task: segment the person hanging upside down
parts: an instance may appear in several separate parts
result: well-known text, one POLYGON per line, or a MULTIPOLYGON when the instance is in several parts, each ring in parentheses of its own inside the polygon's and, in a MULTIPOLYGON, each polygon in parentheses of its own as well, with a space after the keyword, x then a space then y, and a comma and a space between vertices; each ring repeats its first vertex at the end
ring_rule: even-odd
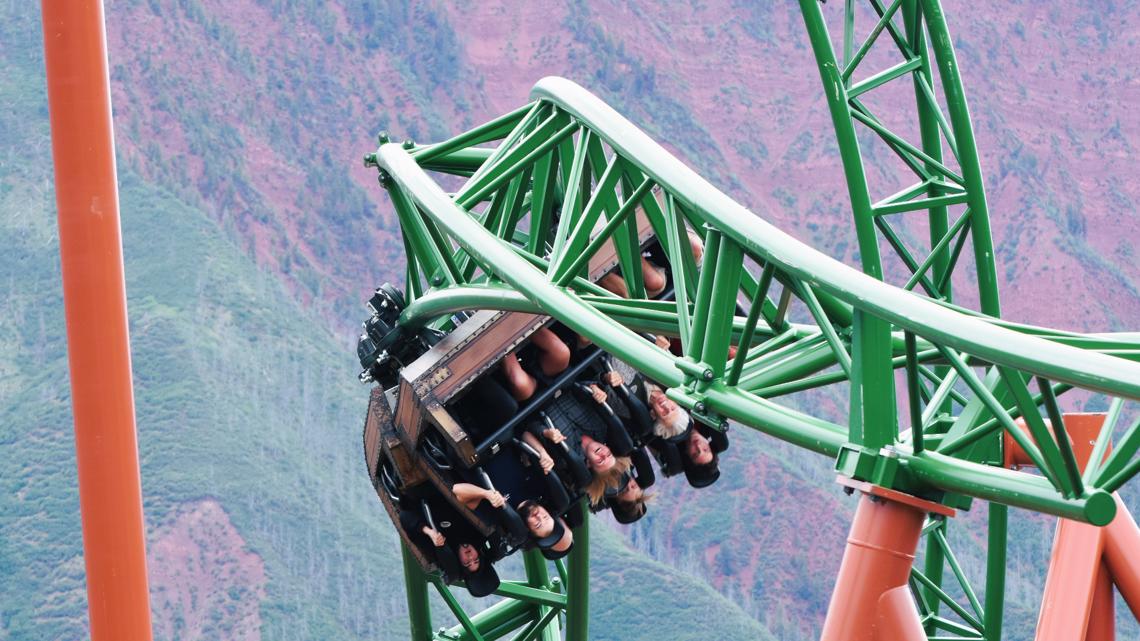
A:
MULTIPOLYGON (((572 452, 584 459, 590 474, 589 482, 584 487, 591 504, 598 504, 603 500, 605 488, 617 488, 623 474, 629 471, 632 464, 628 456, 629 451, 621 451, 616 454, 606 442, 607 432, 614 427, 607 414, 603 414, 600 405, 605 402, 605 393, 595 386, 591 397, 583 400, 578 393, 564 393, 551 401, 540 420, 530 422, 528 428, 552 444, 566 443, 572 452)), ((624 429, 619 423, 617 429, 624 429)))
POLYGON ((726 433, 693 420, 689 413, 666 395, 662 388, 640 377, 632 384, 636 394, 644 398, 653 419, 653 432, 657 439, 649 444, 657 454, 667 477, 682 471, 691 485, 698 488, 710 485, 719 478, 718 454, 726 450, 729 444, 726 433))
MULTIPOLYGON (((563 557, 570 552, 573 546, 573 536, 571 528, 562 517, 553 515, 544 503, 538 500, 527 500, 520 505, 519 510, 534 538, 535 543, 545 558, 553 560, 563 557)), ((554 509, 553 514, 557 514, 562 510, 554 509)))
POLYGON ((566 551, 574 539, 568 531, 551 540, 552 529, 536 524, 527 514, 534 505, 548 506, 556 515, 569 507, 570 499, 559 476, 554 471, 554 461, 536 435, 524 431, 521 438, 504 444, 503 450, 467 474, 474 476, 485 474, 493 490, 484 489, 473 483, 458 483, 452 488, 457 497, 466 504, 488 500, 492 505, 500 501, 517 511, 529 533, 530 542, 544 549, 544 554, 556 543, 562 543, 556 552, 566 551))
POLYGON ((462 580, 471 594, 476 597, 486 596, 498 589, 500 581, 491 561, 493 556, 489 542, 470 525, 466 519, 442 500, 426 500, 418 502, 402 498, 399 516, 401 526, 421 552, 435 561, 448 582, 462 580), (406 508, 405 503, 412 503, 406 508))
POLYGON ((606 490, 604 506, 609 508, 618 522, 624 524, 632 523, 643 517, 647 510, 647 505, 654 496, 643 491, 654 484, 655 477, 649 455, 644 448, 638 448, 630 457, 633 464, 631 470, 624 475, 621 484, 618 488, 606 490))

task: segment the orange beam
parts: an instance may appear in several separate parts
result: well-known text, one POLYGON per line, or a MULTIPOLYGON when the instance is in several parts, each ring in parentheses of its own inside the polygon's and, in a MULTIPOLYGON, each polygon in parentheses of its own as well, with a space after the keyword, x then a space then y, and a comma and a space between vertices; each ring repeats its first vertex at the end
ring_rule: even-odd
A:
POLYGON ((1036 641, 1080 641, 1085 639, 1085 633, 1089 626, 1094 599, 1098 584, 1098 573, 1102 567, 1101 558, 1104 542, 1102 528, 1066 519, 1059 518, 1035 636, 1036 641))
MULTIPOLYGON (((1063 519, 1059 519, 1035 637, 1036 641, 1112 641, 1115 637, 1115 585, 1136 616, 1140 619, 1140 558, 1135 552, 1140 549, 1140 530, 1118 495, 1114 494, 1118 513, 1112 523, 1102 528, 1063 519)), ((1105 418, 1104 413, 1069 413, 1063 417, 1078 464, 1082 470, 1087 465, 1105 418)), ((1033 465, 1027 455, 1007 433, 1004 438, 1004 463, 1008 467, 1033 465)), ((1018 427, 1029 435, 1023 421, 1018 419, 1018 427)))
POLYGON ((1104 559, 1118 591, 1136 618, 1140 621, 1140 529, 1118 494, 1113 494, 1117 504, 1117 515, 1109 525, 1105 526, 1104 559))
POLYGON ((908 585, 916 550, 927 512, 945 513, 946 507, 891 490, 842 478, 839 483, 860 490, 861 494, 821 636, 821 641, 925 641, 926 635, 908 585))
POLYGON ((132 383, 103 9, 101 0, 42 0, 45 54, 60 237, 60 247, 66 320, 91 637, 92 641, 151 641, 151 634, 140 479, 135 428, 132 383))
MULTIPOLYGON (((1083 470, 1087 464, 1096 440, 1106 417, 1106 413, 1065 413, 1063 417, 1065 428, 1079 468, 1083 470)), ((1034 465, 1032 461, 1012 436, 1007 432, 1003 432, 1003 461, 1006 468, 1029 467, 1034 465)), ((1036 442, 1022 418, 1016 420, 1017 427, 1032 441, 1036 442)), ((1056 434, 1048 418, 1044 420, 1051 433, 1056 434)))
POLYGON ((1103 560, 1097 571, 1096 585, 1088 620, 1088 626, 1085 632, 1084 641, 1115 641, 1115 595, 1114 586, 1110 572, 1103 560))

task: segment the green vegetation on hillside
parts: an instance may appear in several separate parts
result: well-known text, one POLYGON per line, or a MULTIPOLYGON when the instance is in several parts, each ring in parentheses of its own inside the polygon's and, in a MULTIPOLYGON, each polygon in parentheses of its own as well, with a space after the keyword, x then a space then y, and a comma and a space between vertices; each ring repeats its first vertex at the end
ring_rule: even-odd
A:
MULTIPOLYGON (((401 639, 407 633, 396 540, 364 478, 358 442, 366 390, 355 383, 351 337, 329 328, 353 326, 362 313, 358 294, 400 271, 401 243, 381 191, 354 180, 353 169, 381 126, 425 142, 458 132, 482 116, 506 79, 491 77, 467 48, 484 37, 461 23, 474 6, 408 2, 248 0, 219 11, 201 0, 108 2, 109 28, 125 50, 112 53, 117 133, 122 144, 123 213, 145 501, 151 533, 162 530, 185 504, 215 499, 267 571, 261 633, 265 639, 401 639), (272 17, 248 31, 250 15, 272 17)), ((762 211, 766 200, 817 246, 853 261, 846 186, 819 178, 837 166, 834 137, 820 111, 818 83, 797 15, 786 35, 783 14, 796 8, 734 1, 721 26, 665 24, 651 5, 631 6, 637 21, 615 25, 613 6, 574 2, 560 25, 551 20, 535 51, 511 51, 513 69, 573 76, 688 160, 696 170, 762 211), (738 81, 715 68, 747 63, 757 82, 732 86, 722 105, 755 100, 744 117, 718 122, 689 92, 700 82, 738 81), (740 57, 673 64, 691 35, 740 57), (771 62, 800 70, 811 99, 793 94, 771 62)), ((0 239, 0 293, 0 641, 84 638, 86 601, 79 531, 38 11, 13 1, 0 9, 0 239)), ((828 598, 852 505, 832 483, 831 462, 787 447, 763 458, 757 435, 736 430, 724 477, 712 491, 692 492, 678 479, 662 482, 648 518, 629 529, 595 521, 593 634, 598 639, 719 638, 813 639, 828 598), (790 499, 812 504, 811 519, 789 508, 790 499)), ((1139 280, 1127 224, 1114 230, 1111 248, 1096 236, 1108 209, 1133 222, 1136 197, 1121 159, 1134 155, 1133 126, 1106 108, 1092 110, 1093 125, 1074 118, 1065 86, 1034 78, 1035 56, 1012 57, 993 17, 1022 11, 973 9, 952 14, 983 151, 998 157, 986 166, 1009 309, 1026 313, 1065 305, 1016 297, 1019 284, 1055 276, 1032 269, 1059 263, 1072 281, 1106 281, 1121 297, 1063 301, 1121 329, 1133 329, 1139 280), (1051 92, 1061 98, 1040 108, 1053 111, 1066 140, 1049 148, 1022 138, 1025 117, 1001 111, 1051 92), (1091 186, 1057 168, 1082 158, 1103 175, 1091 186)), ((1031 637, 1052 533, 1052 520, 1013 513, 1007 638, 1031 637)), ((1133 28, 1135 11, 1122 11, 1110 25, 1093 5, 1074 8, 1075 44, 1115 48, 1125 60, 1136 45, 1111 31, 1133 28)), ((953 523, 951 535, 968 573, 981 580, 984 503, 953 523)), ((1103 65, 1079 73, 1081 90, 1100 97, 1135 79, 1128 66, 1103 65)), ((1071 29, 1051 26, 1046 40, 1064 45, 1039 63, 1053 82, 1071 29)), ((1012 21, 1018 48, 1040 38, 1038 21, 1012 21)), ((207 620, 206 635, 225 639, 227 611, 207 620)), ((509 8, 489 6, 497 20, 514 20, 509 8)), ((890 156, 870 153, 873 168, 890 156)))
MULTIPOLYGON (((367 391, 356 382, 352 348, 294 300, 273 275, 264 273, 201 210, 123 168, 120 189, 144 503, 151 533, 167 524, 181 506, 208 498, 218 502, 266 571, 265 598, 260 605, 262 639, 399 639, 407 635, 396 538, 363 472, 359 436, 367 391)), ((0 640, 77 639, 85 635, 86 606, 62 308, 43 86, 33 53, 1 81, 4 95, 16 97, 11 111, 0 112, 0 129, 36 144, 8 148, 0 173, 0 229, 7 241, 0 255, 0 283, 5 289, 6 313, 0 316, 0 572, 0 640)), ((633 553, 603 527, 596 538, 595 590, 601 606, 593 620, 598 638, 649 639, 655 628, 637 623, 671 610, 679 625, 689 612, 707 612, 712 618, 694 639, 712 630, 721 638, 766 636, 762 628, 737 607, 699 581, 633 553), (661 587, 646 579, 663 575, 671 578, 661 587)), ((207 638, 226 637, 226 611, 210 614, 201 633, 207 638)), ((184 612, 155 611, 156 624, 174 617, 176 634, 184 612)), ((247 594, 220 582, 215 588, 238 600, 247 594)))

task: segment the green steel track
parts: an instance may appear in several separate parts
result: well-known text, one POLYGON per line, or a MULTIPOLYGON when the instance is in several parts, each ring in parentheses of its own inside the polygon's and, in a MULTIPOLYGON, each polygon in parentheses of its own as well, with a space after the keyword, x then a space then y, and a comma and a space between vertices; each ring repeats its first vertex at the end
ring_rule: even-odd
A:
MULTIPOLYGON (((1115 515, 1114 492, 1140 472, 1140 422, 1117 428, 1125 403, 1140 399, 1140 334, 1086 335, 1001 321, 988 210, 969 114, 945 18, 937 0, 799 2, 837 136, 858 244, 861 272, 806 246, 725 195, 591 93, 567 80, 546 77, 533 87, 530 104, 449 140, 429 145, 383 143, 365 162, 378 168, 401 224, 408 260, 403 328, 447 327, 449 313, 462 310, 498 309, 548 314, 669 388, 668 394, 701 420, 718 427, 731 421, 825 456, 845 475, 964 509, 976 498, 989 501, 989 555, 983 604, 947 544, 946 521, 930 521, 924 567, 912 576, 920 610, 931 638, 1001 639, 1007 505, 1104 525, 1115 515), (1111 408, 1091 459, 1104 462, 1080 470, 1061 421, 1063 395, 1072 391, 1107 395, 1111 408), (669 259, 676 301, 647 300, 641 274, 634 213, 649 220, 669 259), (883 195, 868 183, 862 147, 870 139, 892 150, 908 187, 883 195), (630 298, 618 297, 583 278, 588 258, 606 242, 614 243, 630 298), (850 402, 846 425, 792 407, 785 399, 839 385, 850 402), (876 91, 911 93, 910 137, 888 128, 872 104, 876 91), (1014 439, 1036 464, 1037 474, 1001 468, 1003 433, 1014 439), (642 338, 640 331, 680 337, 684 356, 669 354, 642 338), (917 215, 930 233, 921 252, 900 228, 917 215), (885 283, 882 247, 905 266, 905 281, 885 283), (951 288, 964 283, 977 290, 977 311, 955 303, 951 288), (462 176, 466 181, 452 194, 440 187, 439 175, 462 176), (704 253, 698 262, 686 237, 689 229, 703 237, 704 253), (843 32, 837 47, 829 33, 825 9, 843 32), (952 579, 967 600, 955 601, 942 585, 952 579)), ((567 640, 587 639, 588 549, 584 527, 575 551, 553 580, 543 559, 526 557, 527 581, 503 586, 503 601, 470 618, 436 577, 424 577, 413 562, 406 564, 413 639, 559 638, 563 615, 567 640), (432 634, 424 581, 435 584, 460 624, 438 635, 432 634)))

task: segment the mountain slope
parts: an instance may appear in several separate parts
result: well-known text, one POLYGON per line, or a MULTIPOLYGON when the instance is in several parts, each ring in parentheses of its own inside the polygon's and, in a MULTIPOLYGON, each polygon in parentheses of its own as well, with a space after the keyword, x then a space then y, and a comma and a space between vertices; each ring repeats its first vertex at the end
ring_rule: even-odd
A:
MULTIPOLYGON (((407 630, 397 539, 365 475, 359 446, 366 389, 355 382, 355 360, 313 314, 290 297, 273 274, 262 271, 205 214, 127 169, 119 174, 141 465, 148 530, 154 628, 157 639, 400 639, 407 630)), ((6 288, 6 312, 0 319, 0 446, 4 453, 0 491, 0 639, 84 638, 86 605, 74 462, 49 157, 45 146, 12 148, 0 170, 0 227, 8 241, 0 255, 0 281, 6 288)), ((629 628, 621 603, 643 600, 682 612, 696 607, 715 616, 711 629, 732 636, 766 637, 764 628, 702 582, 635 554, 603 529, 597 536, 596 592, 602 607, 593 621, 599 631, 613 630, 626 639, 651 638, 653 627, 629 628), (638 595, 624 595, 610 576, 639 583, 638 595), (644 577, 667 577, 660 586, 644 577)), ((42 80, 36 76, 34 54, 5 79, 20 102, 0 116, 4 131, 17 131, 27 141, 42 140, 47 131, 42 80)))
MULTIPOLYGON (((383 280, 400 280, 402 246, 387 199, 359 160, 381 128, 423 141, 441 138, 522 104, 532 83, 548 73, 569 76, 600 95, 728 192, 803 240, 849 262, 855 258, 846 193, 818 77, 795 5, 732 2, 657 4, 608 2, 541 4, 268 0, 117 0, 108 4, 108 24, 142 449, 158 637, 393 638, 404 635, 402 589, 393 538, 359 469, 359 431, 365 393, 355 384, 350 343, 366 292, 383 280)), ((989 6, 946 0, 986 170, 1006 313, 1016 319, 1074 329, 1133 329, 1140 310, 1140 266, 1135 259, 1137 168, 1136 70, 1118 62, 1135 58, 1140 10, 1132 4, 1011 3, 989 6)), ((0 141, 1 284, 6 293, 0 332, 0 638, 82 638, 84 601, 68 412, 38 16, 13 2, 0 7, 0 141)), ((785 639, 812 638, 821 621, 851 505, 831 482, 829 462, 787 449, 760 448, 761 436, 737 432, 718 491, 697 493, 666 483, 649 519, 625 530, 635 551, 601 533, 594 564, 601 578, 594 632, 649 637, 661 616, 684 632, 682 603, 697 603, 730 639, 763 634, 753 617, 785 639), (626 573, 647 593, 618 596, 626 573), (664 573, 671 578, 667 589, 640 579, 664 573), (711 594, 709 584, 739 605, 711 594)), ((1051 521, 1016 514, 1009 638, 1026 638, 1032 626, 1051 521)), ((975 526, 954 530, 974 571, 984 544, 975 526)))
MULTIPOLYGON (((340 328, 351 327, 357 303, 373 284, 399 276, 395 220, 371 174, 358 164, 381 128, 397 139, 435 140, 520 106, 534 82, 544 75, 565 75, 597 93, 746 205, 805 241, 845 261, 854 261, 855 246, 832 128, 798 7, 726 1, 681 5, 610 2, 543 4, 336 1, 188 0, 165 3, 120 0, 109 9, 108 26, 120 150, 142 176, 165 185, 217 219, 300 299, 328 301, 324 315, 340 328)), ((1132 5, 1011 4, 989 7, 947 0, 946 11, 956 42, 988 184, 1002 286, 1007 290, 1005 312, 1014 318, 1067 327, 1114 327, 1140 312, 1140 268, 1118 230, 1134 230, 1138 187, 1124 178, 1140 170, 1134 151, 1140 127, 1129 106, 1138 95, 1137 71, 1112 61, 1133 59, 1140 44, 1129 36, 1140 23, 1140 12, 1132 5), (1038 300, 1060 296, 1066 306, 1042 306, 1038 300)), ((894 191, 898 178, 886 172, 886 156, 874 152, 870 174, 878 197, 894 191)), ((913 99, 896 92, 892 111, 911 113, 913 99)))

